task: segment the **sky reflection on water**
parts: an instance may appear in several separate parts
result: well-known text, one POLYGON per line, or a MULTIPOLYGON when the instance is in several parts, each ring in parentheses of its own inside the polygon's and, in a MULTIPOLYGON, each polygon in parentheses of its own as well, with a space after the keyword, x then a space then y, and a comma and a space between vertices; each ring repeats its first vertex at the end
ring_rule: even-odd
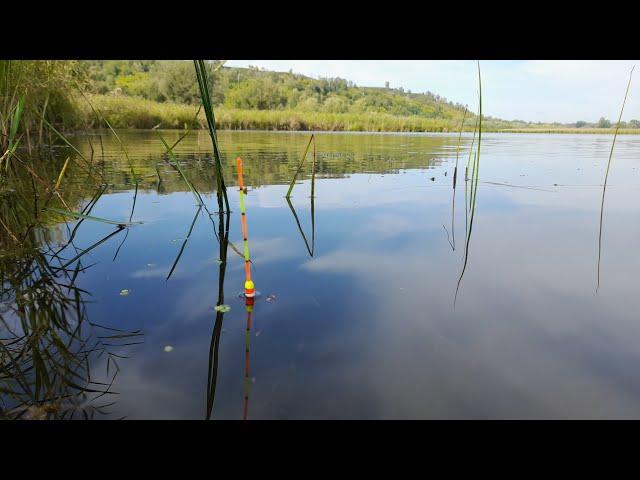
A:
MULTIPOLYGON (((222 132, 220 142, 228 159, 242 154, 249 179, 248 209, 249 237, 256 287, 262 294, 255 304, 252 328, 249 419, 357 418, 640 418, 640 327, 636 313, 640 308, 635 277, 640 261, 634 249, 640 230, 636 198, 640 190, 639 136, 619 136, 607 194, 600 292, 595 294, 600 185, 612 138, 608 136, 530 135, 483 135, 482 166, 469 263, 454 307, 453 299, 464 253, 464 181, 458 177, 455 223, 457 246, 453 252, 443 228, 451 225, 451 184, 457 136, 317 135, 323 173, 316 179, 314 254, 311 258, 285 198, 290 171, 308 136, 272 133, 222 132), (271 161, 268 183, 260 182, 257 163, 271 161), (355 158, 350 170, 344 167, 344 158, 355 158)), ((218 297, 219 247, 211 221, 201 212, 172 277, 165 280, 197 210, 192 194, 178 187, 160 193, 148 187, 138 193, 134 218, 145 223, 131 228, 115 262, 113 256, 122 239, 117 235, 87 255, 95 265, 80 275, 77 285, 91 293, 88 315, 94 323, 144 331, 144 343, 133 347, 129 358, 122 361, 115 388, 120 393, 114 411, 129 418, 205 418, 209 353, 218 297)), ((246 314, 242 298, 243 260, 229 248, 224 292, 231 309, 224 317, 219 345, 217 383, 212 419, 242 419, 246 314)), ((91 214, 108 218, 129 218, 133 190, 123 185, 102 197, 91 214)), ((294 189, 292 202, 304 233, 311 239, 310 185, 308 177, 294 189)), ((85 221, 74 243, 86 247, 114 230, 110 226, 85 221)), ((242 248, 237 188, 230 185, 231 220, 229 241, 242 248)), ((141 165, 161 162, 159 153, 142 154, 134 137, 128 144, 141 165)), ((178 152, 186 161, 193 150, 194 139, 178 152)), ((212 210, 216 195, 200 188, 212 210)))

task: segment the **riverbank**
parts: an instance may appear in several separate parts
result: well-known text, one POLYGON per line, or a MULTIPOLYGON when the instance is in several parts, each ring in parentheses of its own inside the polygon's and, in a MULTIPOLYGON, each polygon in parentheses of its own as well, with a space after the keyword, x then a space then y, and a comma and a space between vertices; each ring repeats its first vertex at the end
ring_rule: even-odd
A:
MULTIPOLYGON (((326 131, 369 132, 459 132, 461 123, 457 119, 429 118, 417 116, 399 116, 382 113, 336 113, 290 110, 254 110, 219 107, 215 111, 218 128, 232 130, 326 131)), ((167 102, 161 103, 129 96, 92 95, 89 99, 94 108, 98 109, 114 128, 149 129, 158 125, 162 128, 177 129, 190 128, 206 128, 206 119, 202 111, 196 119, 197 106, 167 102)), ((614 134, 615 128, 560 128, 552 126, 544 127, 510 128, 506 121, 483 120, 483 131, 490 132, 519 133, 608 134, 614 134)), ((98 126, 94 115, 87 102, 79 101, 84 123, 91 126, 98 126)), ((619 134, 640 134, 640 129, 620 129, 619 134)), ((474 125, 470 123, 464 125, 464 131, 473 131, 474 125)))

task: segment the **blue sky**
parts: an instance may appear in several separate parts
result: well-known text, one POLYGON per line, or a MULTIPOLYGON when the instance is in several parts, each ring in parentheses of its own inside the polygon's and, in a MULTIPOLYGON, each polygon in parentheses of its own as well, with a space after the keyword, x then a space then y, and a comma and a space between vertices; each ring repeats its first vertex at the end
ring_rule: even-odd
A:
MULTIPOLYGON (((578 120, 597 121, 602 115, 613 121, 617 119, 631 68, 638 64, 634 77, 622 120, 640 119, 640 62, 635 60, 595 61, 526 60, 522 61, 481 61, 483 85, 483 110, 486 115, 507 119, 519 119, 529 121, 544 121, 574 122, 578 120)), ((375 60, 229 60, 227 66, 258 66, 269 70, 284 71, 288 70, 314 77, 340 77, 353 81, 360 86, 383 86, 388 80, 391 87, 400 87, 416 92, 430 91, 445 97, 449 100, 466 104, 475 109, 477 105, 477 74, 475 61, 375 60)))

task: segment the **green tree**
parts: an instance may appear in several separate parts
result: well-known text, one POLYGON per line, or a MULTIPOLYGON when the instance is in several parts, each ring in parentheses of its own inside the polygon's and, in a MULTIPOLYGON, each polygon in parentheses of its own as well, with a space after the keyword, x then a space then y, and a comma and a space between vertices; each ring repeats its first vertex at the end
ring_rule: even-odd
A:
POLYGON ((287 104, 287 93, 283 87, 267 77, 262 77, 254 80, 246 80, 236 87, 232 88, 226 96, 225 104, 233 108, 252 109, 264 110, 271 109, 283 109, 287 104))
POLYGON ((611 126, 611 122, 603 117, 601 117, 597 125, 598 128, 610 128, 611 126))
POLYGON ((194 67, 192 61, 174 61, 170 62, 163 62, 159 64, 155 74, 157 78, 158 86, 158 100, 163 101, 168 100, 181 103, 194 104, 200 101, 199 91, 195 77, 194 67))
POLYGON ((149 72, 144 72, 140 71, 132 74, 118 77, 115 82, 116 88, 121 88, 123 93, 133 96, 138 96, 144 98, 155 100, 159 97, 158 84, 151 76, 149 72))
POLYGON ((336 95, 328 96, 323 105, 323 111, 334 113, 344 113, 348 111, 349 106, 347 101, 342 97, 336 95))

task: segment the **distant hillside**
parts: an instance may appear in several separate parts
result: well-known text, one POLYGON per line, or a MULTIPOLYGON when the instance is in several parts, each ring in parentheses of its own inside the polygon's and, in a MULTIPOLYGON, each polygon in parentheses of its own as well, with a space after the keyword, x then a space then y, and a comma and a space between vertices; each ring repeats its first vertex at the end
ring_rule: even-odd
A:
MULTIPOLYGON (((212 62, 210 73, 210 84, 213 88, 212 99, 218 113, 221 128, 242 129, 378 131, 458 131, 467 106, 450 101, 432 92, 413 92, 399 88, 359 87, 352 82, 341 78, 312 78, 291 72, 277 72, 261 70, 255 67, 245 68, 226 67, 220 62, 212 62)), ((101 95, 96 98, 104 108, 112 112, 116 125, 125 128, 144 128, 160 123, 167 127, 181 127, 191 122, 192 110, 184 107, 199 105, 199 94, 192 61, 160 61, 110 60, 81 62, 90 92, 101 95)), ((484 115, 483 128, 487 130, 541 130, 611 128, 611 122, 603 118, 597 125, 579 121, 573 124, 552 123, 548 124, 498 119, 484 115)), ((477 115, 468 111, 465 122, 465 130, 473 130, 477 115)), ((633 120, 621 127, 640 128, 640 122, 633 120)))
MULTIPOLYGON (((418 115, 427 118, 452 119, 462 117, 465 105, 456 104, 430 92, 419 93, 397 89, 358 87, 352 82, 339 78, 328 78, 314 79, 300 74, 265 71, 254 68, 233 68, 216 65, 212 68, 211 81, 215 105, 230 108, 258 110, 295 110, 331 113, 384 113, 400 116, 418 115)), ((192 63, 188 61, 88 61, 87 67, 95 92, 104 94, 117 92, 160 102, 169 102, 193 104, 199 101, 192 63)))

